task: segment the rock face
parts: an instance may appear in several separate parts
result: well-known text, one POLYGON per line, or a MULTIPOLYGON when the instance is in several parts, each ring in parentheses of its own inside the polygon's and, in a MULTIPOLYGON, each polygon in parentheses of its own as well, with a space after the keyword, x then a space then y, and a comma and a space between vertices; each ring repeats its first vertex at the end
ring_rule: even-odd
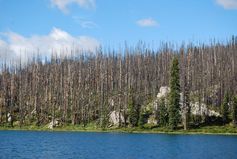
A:
POLYGON ((109 122, 114 126, 119 126, 119 117, 121 121, 121 123, 124 123, 125 122, 124 117, 122 114, 117 111, 112 111, 109 115, 109 122))
POLYGON ((167 86, 162 86, 162 88, 161 86, 158 94, 157 95, 158 100, 159 99, 163 97, 167 97, 168 93, 170 92, 170 88, 167 86))
POLYGON ((167 86, 161 86, 158 95, 157 93, 157 97, 153 103, 153 107, 155 111, 158 109, 158 105, 159 101, 163 98, 165 98, 165 103, 167 104, 168 101, 167 98, 170 91, 170 88, 167 86))
POLYGON ((200 106, 198 102, 194 102, 196 103, 190 103, 191 109, 191 113, 194 115, 203 115, 214 116, 219 117, 220 115, 221 114, 213 110, 208 109, 206 105, 203 103, 200 104, 200 106))
POLYGON ((56 127, 60 126, 60 122, 59 119, 55 119, 49 123, 48 128, 50 129, 54 129, 52 128, 56 127))
MULTIPOLYGON (((209 110, 206 104, 202 103, 199 104, 199 102, 191 102, 190 104, 191 110, 191 114, 196 115, 201 115, 214 116, 219 117, 220 115, 220 113, 210 109, 209 110)), ((153 105, 155 110, 157 110, 158 102, 161 98, 166 98, 166 101, 168 96, 168 95, 170 91, 170 88, 167 86, 163 86, 159 88, 161 89, 160 90, 158 94, 157 93, 157 98, 154 102, 153 105)), ((180 102, 181 108, 183 103, 183 101, 182 103, 183 99, 183 93, 180 93, 180 102)))

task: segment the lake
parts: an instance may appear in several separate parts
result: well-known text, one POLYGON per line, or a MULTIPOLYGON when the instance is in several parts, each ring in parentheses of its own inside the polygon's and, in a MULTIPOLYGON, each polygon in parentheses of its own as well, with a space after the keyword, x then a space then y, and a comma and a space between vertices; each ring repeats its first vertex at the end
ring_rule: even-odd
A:
POLYGON ((197 159, 232 159, 237 158, 237 136, 207 135, 176 135, 154 134, 140 134, 118 133, 100 133, 78 132, 47 132, 25 131, 0 131, 0 159, 9 158, 22 158, 26 159, 39 158, 47 159, 54 158, 59 158, 98 159, 161 159, 165 158, 176 159, 190 158, 197 159))

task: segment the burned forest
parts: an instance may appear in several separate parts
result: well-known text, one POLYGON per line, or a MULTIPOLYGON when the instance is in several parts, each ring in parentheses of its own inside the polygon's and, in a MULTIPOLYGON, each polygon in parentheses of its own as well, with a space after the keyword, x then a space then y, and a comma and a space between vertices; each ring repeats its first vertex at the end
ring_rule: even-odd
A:
POLYGON ((64 56, 54 54, 49 58, 41 57, 36 55, 33 59, 26 62, 18 62, 17 64, 8 62, 1 61, 0 84, 0 125, 11 126, 23 126, 32 125, 41 126, 46 125, 53 121, 53 128, 57 122, 61 126, 66 125, 86 125, 92 123, 99 127, 109 127, 113 126, 124 127, 132 126, 130 127, 142 126, 149 123, 159 126, 167 126, 171 118, 169 115, 169 101, 170 97, 168 92, 166 96, 158 97, 159 91, 163 88, 169 90, 172 72, 171 70, 172 62, 175 57, 178 60, 180 100, 178 104, 180 105, 180 119, 176 121, 178 125, 184 125, 184 129, 188 129, 187 125, 210 124, 214 122, 232 123, 236 124, 236 103, 235 99, 237 94, 237 37, 233 37, 225 42, 213 42, 207 45, 203 44, 192 44, 182 45, 178 48, 174 48, 172 44, 168 43, 162 43, 157 50, 151 49, 140 42, 136 47, 126 47, 117 50, 103 49, 99 48, 96 52, 81 52, 79 53, 71 51, 70 55, 64 56))

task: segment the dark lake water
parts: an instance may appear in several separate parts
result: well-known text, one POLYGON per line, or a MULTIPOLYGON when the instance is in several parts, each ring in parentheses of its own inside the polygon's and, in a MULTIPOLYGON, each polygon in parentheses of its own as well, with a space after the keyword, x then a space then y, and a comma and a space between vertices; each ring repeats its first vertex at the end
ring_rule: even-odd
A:
POLYGON ((60 132, 45 132, 23 131, 0 131, 0 159, 9 158, 22 158, 26 159, 39 158, 47 159, 54 158, 58 158, 97 159, 161 159, 165 158, 172 159, 181 159, 185 158, 192 159, 232 159, 237 158, 237 136, 206 135, 174 135, 152 134, 135 134, 113 133, 104 133, 60 132))

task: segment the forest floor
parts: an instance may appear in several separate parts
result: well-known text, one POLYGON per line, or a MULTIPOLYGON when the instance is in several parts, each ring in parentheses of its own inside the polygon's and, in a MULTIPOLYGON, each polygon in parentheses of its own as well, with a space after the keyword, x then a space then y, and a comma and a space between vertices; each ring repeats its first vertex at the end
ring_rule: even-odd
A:
POLYGON ((114 128, 116 127, 106 128, 102 129, 97 127, 93 124, 88 124, 87 126, 77 125, 71 125, 63 126, 52 129, 47 128, 47 126, 33 126, 35 125, 27 126, 21 126, 23 127, 16 126, 12 127, 0 126, 0 130, 19 130, 40 131, 68 131, 89 132, 104 132, 125 133, 151 133, 172 134, 211 134, 232 135, 237 135, 237 127, 233 127, 232 125, 212 126, 204 126, 196 128, 191 128, 188 130, 183 130, 181 127, 176 130, 170 130, 169 128, 165 127, 150 127, 148 126, 144 128, 136 127, 130 128, 132 127, 114 128))

